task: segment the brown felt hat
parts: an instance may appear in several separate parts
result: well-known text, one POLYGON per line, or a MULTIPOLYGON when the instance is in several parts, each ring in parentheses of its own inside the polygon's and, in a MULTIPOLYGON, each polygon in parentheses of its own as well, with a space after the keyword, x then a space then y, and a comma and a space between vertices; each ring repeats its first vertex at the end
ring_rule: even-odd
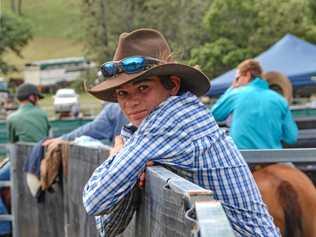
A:
POLYGON ((169 46, 165 38, 160 32, 156 30, 143 28, 127 33, 122 33, 119 38, 116 50, 112 61, 118 61, 130 56, 145 56, 155 58, 161 60, 161 63, 143 71, 131 74, 129 74, 122 72, 103 81, 88 90, 92 95, 102 100, 116 102, 116 98, 114 95, 114 89, 124 84, 133 80, 147 78, 151 76, 162 76, 173 75, 181 77, 182 86, 198 96, 204 95, 210 89, 210 82, 207 76, 199 70, 193 67, 178 63, 173 60, 171 56, 172 54, 169 46))
POLYGON ((262 76, 263 76, 263 78, 267 80, 270 86, 274 86, 275 85, 279 87, 282 91, 281 91, 283 96, 287 99, 288 103, 290 104, 293 98, 293 90, 292 85, 289 79, 283 74, 279 72, 275 71, 270 71, 268 72, 264 72, 262 76))

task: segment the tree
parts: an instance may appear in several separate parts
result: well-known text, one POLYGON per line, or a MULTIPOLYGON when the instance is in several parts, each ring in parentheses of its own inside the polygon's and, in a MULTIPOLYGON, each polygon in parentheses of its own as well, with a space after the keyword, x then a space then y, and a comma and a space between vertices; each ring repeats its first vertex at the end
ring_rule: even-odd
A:
POLYGON ((202 46, 193 49, 191 55, 192 57, 188 64, 195 65, 200 65, 202 71, 212 78, 213 77, 230 69, 235 63, 240 61, 244 58, 246 58, 252 55, 247 48, 239 48, 233 41, 226 38, 222 37, 211 43, 207 43, 202 46), (202 64, 201 62, 206 62, 202 64))
POLYGON ((11 8, 12 12, 13 12, 18 15, 21 16, 22 14, 22 0, 11 0, 11 8))
POLYGON ((206 36, 205 32, 201 23, 203 17, 211 1, 197 0, 188 1, 184 0, 176 0, 172 1, 168 0, 83 0, 83 7, 86 21, 87 43, 87 48, 91 57, 101 63, 106 59, 110 59, 113 55, 117 40, 121 32, 129 32, 137 28, 144 27, 154 28, 160 30, 166 37, 170 43, 177 59, 184 60, 189 60, 191 48, 201 44, 200 43, 206 36), (105 12, 99 7, 102 2, 105 7, 105 12), (105 34, 108 37, 106 41, 102 38, 105 34))
POLYGON ((32 36, 30 24, 28 24, 26 20, 9 13, 3 13, 0 17, 0 36, 1 34, 0 41, 0 72, 4 73, 4 74, 13 69, 15 67, 7 64, 3 59, 3 54, 11 50, 20 57, 22 57, 21 52, 22 48, 28 43, 32 36))
POLYGON ((274 43, 287 33, 291 33, 313 42, 316 42, 316 31, 315 26, 311 21, 309 12, 310 10, 307 0, 293 0, 285 1, 263 0, 258 1, 248 0, 238 1, 240 0, 214 0, 206 14, 204 20, 205 27, 210 37, 210 41, 191 51, 192 58, 190 62, 193 64, 199 64, 208 74, 212 78, 224 72, 229 68, 233 68, 243 60, 247 58, 256 56, 274 43))

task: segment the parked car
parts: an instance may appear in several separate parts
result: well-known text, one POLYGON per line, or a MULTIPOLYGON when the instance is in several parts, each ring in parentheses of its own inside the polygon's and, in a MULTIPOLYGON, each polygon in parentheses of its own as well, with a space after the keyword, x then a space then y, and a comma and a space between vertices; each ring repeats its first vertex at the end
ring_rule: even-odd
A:
POLYGON ((75 113, 80 111, 79 95, 76 93, 74 89, 66 88, 62 89, 59 89, 54 96, 54 109, 56 113, 68 112, 75 113))

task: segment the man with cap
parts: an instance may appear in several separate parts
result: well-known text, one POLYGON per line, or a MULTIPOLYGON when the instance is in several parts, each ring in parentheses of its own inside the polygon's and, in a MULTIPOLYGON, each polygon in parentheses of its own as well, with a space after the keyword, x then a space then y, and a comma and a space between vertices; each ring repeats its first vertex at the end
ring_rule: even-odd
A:
MULTIPOLYGON (((10 115, 7 119, 7 123, 9 138, 9 142, 14 143, 21 141, 26 142, 37 142, 42 139, 48 136, 49 129, 49 125, 48 118, 46 113, 36 106, 39 99, 43 98, 42 94, 40 94, 36 86, 32 84, 21 84, 17 89, 16 96, 18 100, 20 105, 18 110, 10 115)), ((10 180, 10 161, 0 168, 0 181, 10 180)), ((9 223, 3 221, 0 225, 0 234, 8 233, 10 232, 9 223)), ((0 214, 8 213, 1 199, 0 202, 0 214)))
POLYGON ((197 98, 207 92, 210 86, 209 78, 200 71, 192 67, 175 62, 172 58, 171 51, 166 40, 160 32, 150 29, 139 29, 132 32, 121 34, 113 60, 102 65, 95 84, 87 86, 90 93, 100 99, 107 101, 118 102, 130 123, 122 128, 121 139, 116 139, 116 143, 109 158, 96 169, 85 186, 83 194, 83 203, 88 214, 95 215, 97 226, 101 236, 112 236, 108 227, 113 209, 119 203, 126 198, 137 184, 139 175, 144 171, 147 162, 167 166, 177 170, 184 170, 189 180, 205 188, 213 191, 216 199, 221 200, 225 211, 234 231, 237 236, 279 236, 278 230, 274 225, 246 163, 231 138, 227 136, 218 126, 206 107, 197 98))
POLYGON ((43 111, 37 106, 38 101, 44 97, 38 90, 36 86, 32 84, 27 83, 20 85, 17 89, 16 95, 20 105, 18 110, 10 115, 7 120, 8 129, 9 133, 9 141, 13 143, 20 141, 29 142, 36 142, 48 136, 49 129, 49 125, 48 118, 47 114, 43 111))
POLYGON ((268 81, 263 79, 261 66, 256 60, 248 59, 238 65, 237 69, 236 78, 232 87, 227 90, 212 107, 211 111, 216 121, 225 121, 230 115, 232 119, 230 129, 230 134, 239 149, 282 149, 282 142, 292 144, 296 142, 298 134, 298 130, 288 105, 286 99, 273 90, 269 89, 269 85, 268 81))

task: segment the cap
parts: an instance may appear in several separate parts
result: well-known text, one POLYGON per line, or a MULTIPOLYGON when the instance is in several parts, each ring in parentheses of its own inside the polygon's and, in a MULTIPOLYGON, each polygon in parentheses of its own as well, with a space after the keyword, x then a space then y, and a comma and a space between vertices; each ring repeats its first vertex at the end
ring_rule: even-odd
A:
POLYGON ((16 96, 18 100, 26 100, 29 96, 33 94, 38 96, 41 99, 45 97, 40 93, 35 85, 29 83, 25 83, 21 85, 17 88, 16 96))

